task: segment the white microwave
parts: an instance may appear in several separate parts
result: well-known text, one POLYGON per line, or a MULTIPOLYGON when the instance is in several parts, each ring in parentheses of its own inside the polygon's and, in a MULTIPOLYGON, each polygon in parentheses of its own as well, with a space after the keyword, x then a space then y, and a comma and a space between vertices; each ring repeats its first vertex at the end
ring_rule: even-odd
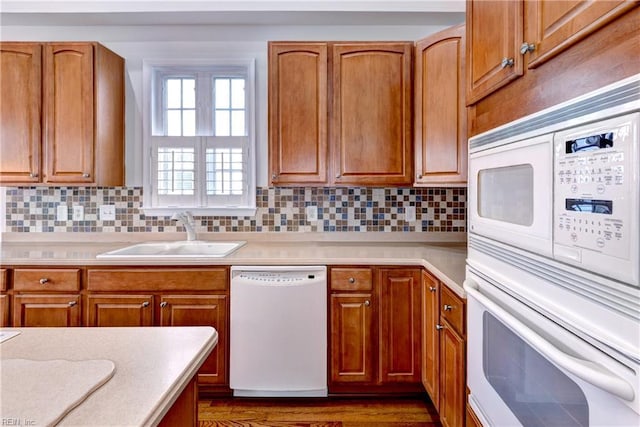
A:
POLYGON ((639 288, 640 250, 640 74, 631 78, 493 130, 470 139, 469 184, 469 232, 487 237, 639 288))

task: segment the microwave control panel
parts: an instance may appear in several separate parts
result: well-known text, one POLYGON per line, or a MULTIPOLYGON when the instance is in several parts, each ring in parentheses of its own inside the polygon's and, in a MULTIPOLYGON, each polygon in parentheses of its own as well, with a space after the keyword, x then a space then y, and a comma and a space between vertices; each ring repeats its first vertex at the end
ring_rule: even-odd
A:
POLYGON ((592 258, 597 259, 602 269, 601 273, 609 274, 608 266, 606 258, 618 259, 637 264, 638 216, 639 163, 638 146, 638 114, 634 113, 559 133, 554 137, 554 256, 587 265, 590 270, 599 270, 599 266, 593 265, 592 258))

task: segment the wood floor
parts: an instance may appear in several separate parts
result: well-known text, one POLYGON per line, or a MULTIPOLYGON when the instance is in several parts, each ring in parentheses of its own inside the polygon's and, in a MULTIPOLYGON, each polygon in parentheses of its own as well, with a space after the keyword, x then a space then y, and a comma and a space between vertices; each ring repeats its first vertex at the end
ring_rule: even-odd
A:
POLYGON ((440 427, 439 418, 434 408, 427 398, 348 398, 310 399, 285 399, 225 398, 223 399, 201 400, 198 407, 200 427, 287 427, 291 426, 304 427, 380 427, 384 426, 395 427, 440 427))

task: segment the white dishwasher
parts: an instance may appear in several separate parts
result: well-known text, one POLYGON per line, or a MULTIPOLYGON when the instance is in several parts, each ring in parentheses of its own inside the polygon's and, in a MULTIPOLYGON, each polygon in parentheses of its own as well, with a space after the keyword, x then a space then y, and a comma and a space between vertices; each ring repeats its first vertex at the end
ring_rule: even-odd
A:
POLYGON ((230 385, 235 396, 258 397, 327 397, 327 275, 325 266, 232 266, 231 271, 230 312, 230 385))

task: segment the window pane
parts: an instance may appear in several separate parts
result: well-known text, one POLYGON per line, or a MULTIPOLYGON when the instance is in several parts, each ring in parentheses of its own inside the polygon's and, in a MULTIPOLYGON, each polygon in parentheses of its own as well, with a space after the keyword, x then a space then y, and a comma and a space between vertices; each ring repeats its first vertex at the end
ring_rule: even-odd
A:
POLYGON ((242 149, 218 148, 214 149, 207 149, 206 154, 207 159, 211 159, 214 161, 207 161, 206 167, 207 191, 207 195, 242 195, 244 186, 243 181, 244 175, 242 159, 242 149), (235 160, 240 159, 240 161, 235 160))
POLYGON ((181 110, 168 110, 167 113, 167 136, 181 136, 182 131, 181 128, 181 110))
POLYGON ((164 147, 158 149, 158 179, 157 186, 159 195, 193 195, 195 175, 194 152, 194 148, 172 148, 164 147))
POLYGON ((231 116, 232 120, 231 121, 231 127, 232 125, 231 134, 233 136, 246 136, 245 125, 245 111, 232 111, 231 116))
POLYGON ((196 136, 196 119, 195 110, 183 110, 183 136, 196 136))
POLYGON ((245 83, 245 79, 233 79, 231 82, 231 107, 234 109, 245 109, 245 89, 244 91, 245 83))
POLYGON ((183 79, 183 99, 182 108, 195 108, 195 90, 196 92, 195 83, 195 79, 183 79))
POLYGON ((230 106, 230 79, 215 79, 215 108, 217 109, 221 108, 224 109, 228 109, 230 106))
POLYGON ((180 108, 181 106, 182 89, 181 86, 181 79, 167 79, 166 84, 166 103, 167 108, 180 108))
POLYGON ((215 114, 215 136, 230 136, 230 115, 228 110, 218 110, 215 114))

